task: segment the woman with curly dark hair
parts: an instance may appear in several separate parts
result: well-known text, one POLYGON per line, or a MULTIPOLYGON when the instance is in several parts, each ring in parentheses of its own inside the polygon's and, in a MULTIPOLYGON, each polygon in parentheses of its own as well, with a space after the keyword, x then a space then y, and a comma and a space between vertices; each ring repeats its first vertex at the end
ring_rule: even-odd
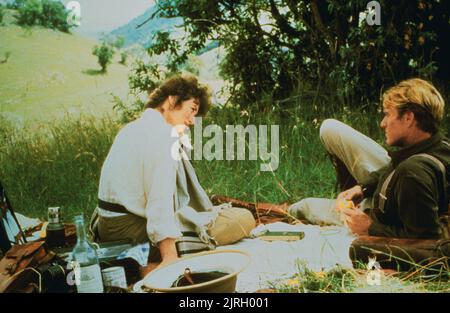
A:
MULTIPOLYGON (((186 213, 188 219, 196 215, 195 211, 199 212, 206 211, 213 222, 215 230, 204 228, 199 236, 205 241, 226 242, 238 240, 248 233, 235 232, 225 240, 218 240, 217 236, 228 233, 229 228, 216 221, 220 210, 215 210, 205 191, 201 186, 180 142, 185 129, 194 124, 194 117, 206 115, 210 105, 210 93, 208 87, 199 83, 196 77, 179 75, 168 79, 157 88, 151 91, 144 111, 141 117, 122 128, 115 139, 102 168, 98 195, 99 201, 97 210, 98 216, 97 236, 100 241, 113 241, 129 238, 135 243, 151 242, 149 261, 167 263, 177 258, 176 240, 183 235, 179 215, 180 210, 186 213)), ((234 212, 240 230, 254 227, 254 219, 250 212, 242 209, 232 208, 239 211, 234 212), (247 220, 248 227, 242 227, 241 217, 247 220)))

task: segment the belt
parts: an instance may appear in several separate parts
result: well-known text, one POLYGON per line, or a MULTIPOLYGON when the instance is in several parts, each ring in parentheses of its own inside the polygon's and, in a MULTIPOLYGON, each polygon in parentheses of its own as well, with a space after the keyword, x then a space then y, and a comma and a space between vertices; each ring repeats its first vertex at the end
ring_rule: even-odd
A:
POLYGON ((98 199, 98 207, 104 210, 117 213, 130 213, 125 207, 119 204, 112 203, 104 201, 100 199, 98 199))

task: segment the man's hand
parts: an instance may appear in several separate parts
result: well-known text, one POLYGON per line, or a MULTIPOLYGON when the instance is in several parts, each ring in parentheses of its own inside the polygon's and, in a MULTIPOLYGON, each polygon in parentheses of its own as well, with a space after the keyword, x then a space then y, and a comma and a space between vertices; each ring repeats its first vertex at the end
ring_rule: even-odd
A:
POLYGON ((356 204, 360 203, 362 200, 364 196, 361 186, 357 185, 340 193, 337 198, 337 204, 341 200, 353 201, 356 204))
POLYGON ((345 215, 347 224, 351 232, 357 235, 368 235, 368 230, 372 222, 371 218, 366 214, 360 210, 358 209, 344 209, 340 211, 345 215))

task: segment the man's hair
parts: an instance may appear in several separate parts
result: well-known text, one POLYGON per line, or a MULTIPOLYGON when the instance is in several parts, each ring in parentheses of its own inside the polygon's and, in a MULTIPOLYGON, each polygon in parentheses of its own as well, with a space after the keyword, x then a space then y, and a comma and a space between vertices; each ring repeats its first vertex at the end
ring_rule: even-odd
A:
POLYGON ((410 112, 414 113, 418 128, 422 130, 433 134, 437 132, 439 125, 443 118, 445 103, 442 96, 434 86, 430 82, 416 78, 405 80, 395 86, 387 90, 383 95, 383 108, 395 107, 397 109, 400 119, 406 112, 410 112))
POLYGON ((181 106, 182 102, 193 98, 198 100, 199 109, 198 116, 203 116, 208 112, 210 105, 210 98, 211 96, 209 88, 205 85, 200 84, 195 76, 187 75, 177 75, 169 78, 163 82, 160 86, 149 92, 149 98, 144 108, 159 108, 169 96, 176 96, 175 108, 181 106))

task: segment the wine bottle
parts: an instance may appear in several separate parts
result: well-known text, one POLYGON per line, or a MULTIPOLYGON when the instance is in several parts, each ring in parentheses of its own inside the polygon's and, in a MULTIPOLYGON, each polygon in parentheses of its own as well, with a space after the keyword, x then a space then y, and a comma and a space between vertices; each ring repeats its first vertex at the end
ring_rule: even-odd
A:
POLYGON ((93 245, 89 241, 86 234, 83 216, 79 215, 74 218, 77 232, 77 243, 72 252, 72 263, 74 267, 75 275, 75 281, 78 293, 103 293, 104 290, 97 252, 93 245))

